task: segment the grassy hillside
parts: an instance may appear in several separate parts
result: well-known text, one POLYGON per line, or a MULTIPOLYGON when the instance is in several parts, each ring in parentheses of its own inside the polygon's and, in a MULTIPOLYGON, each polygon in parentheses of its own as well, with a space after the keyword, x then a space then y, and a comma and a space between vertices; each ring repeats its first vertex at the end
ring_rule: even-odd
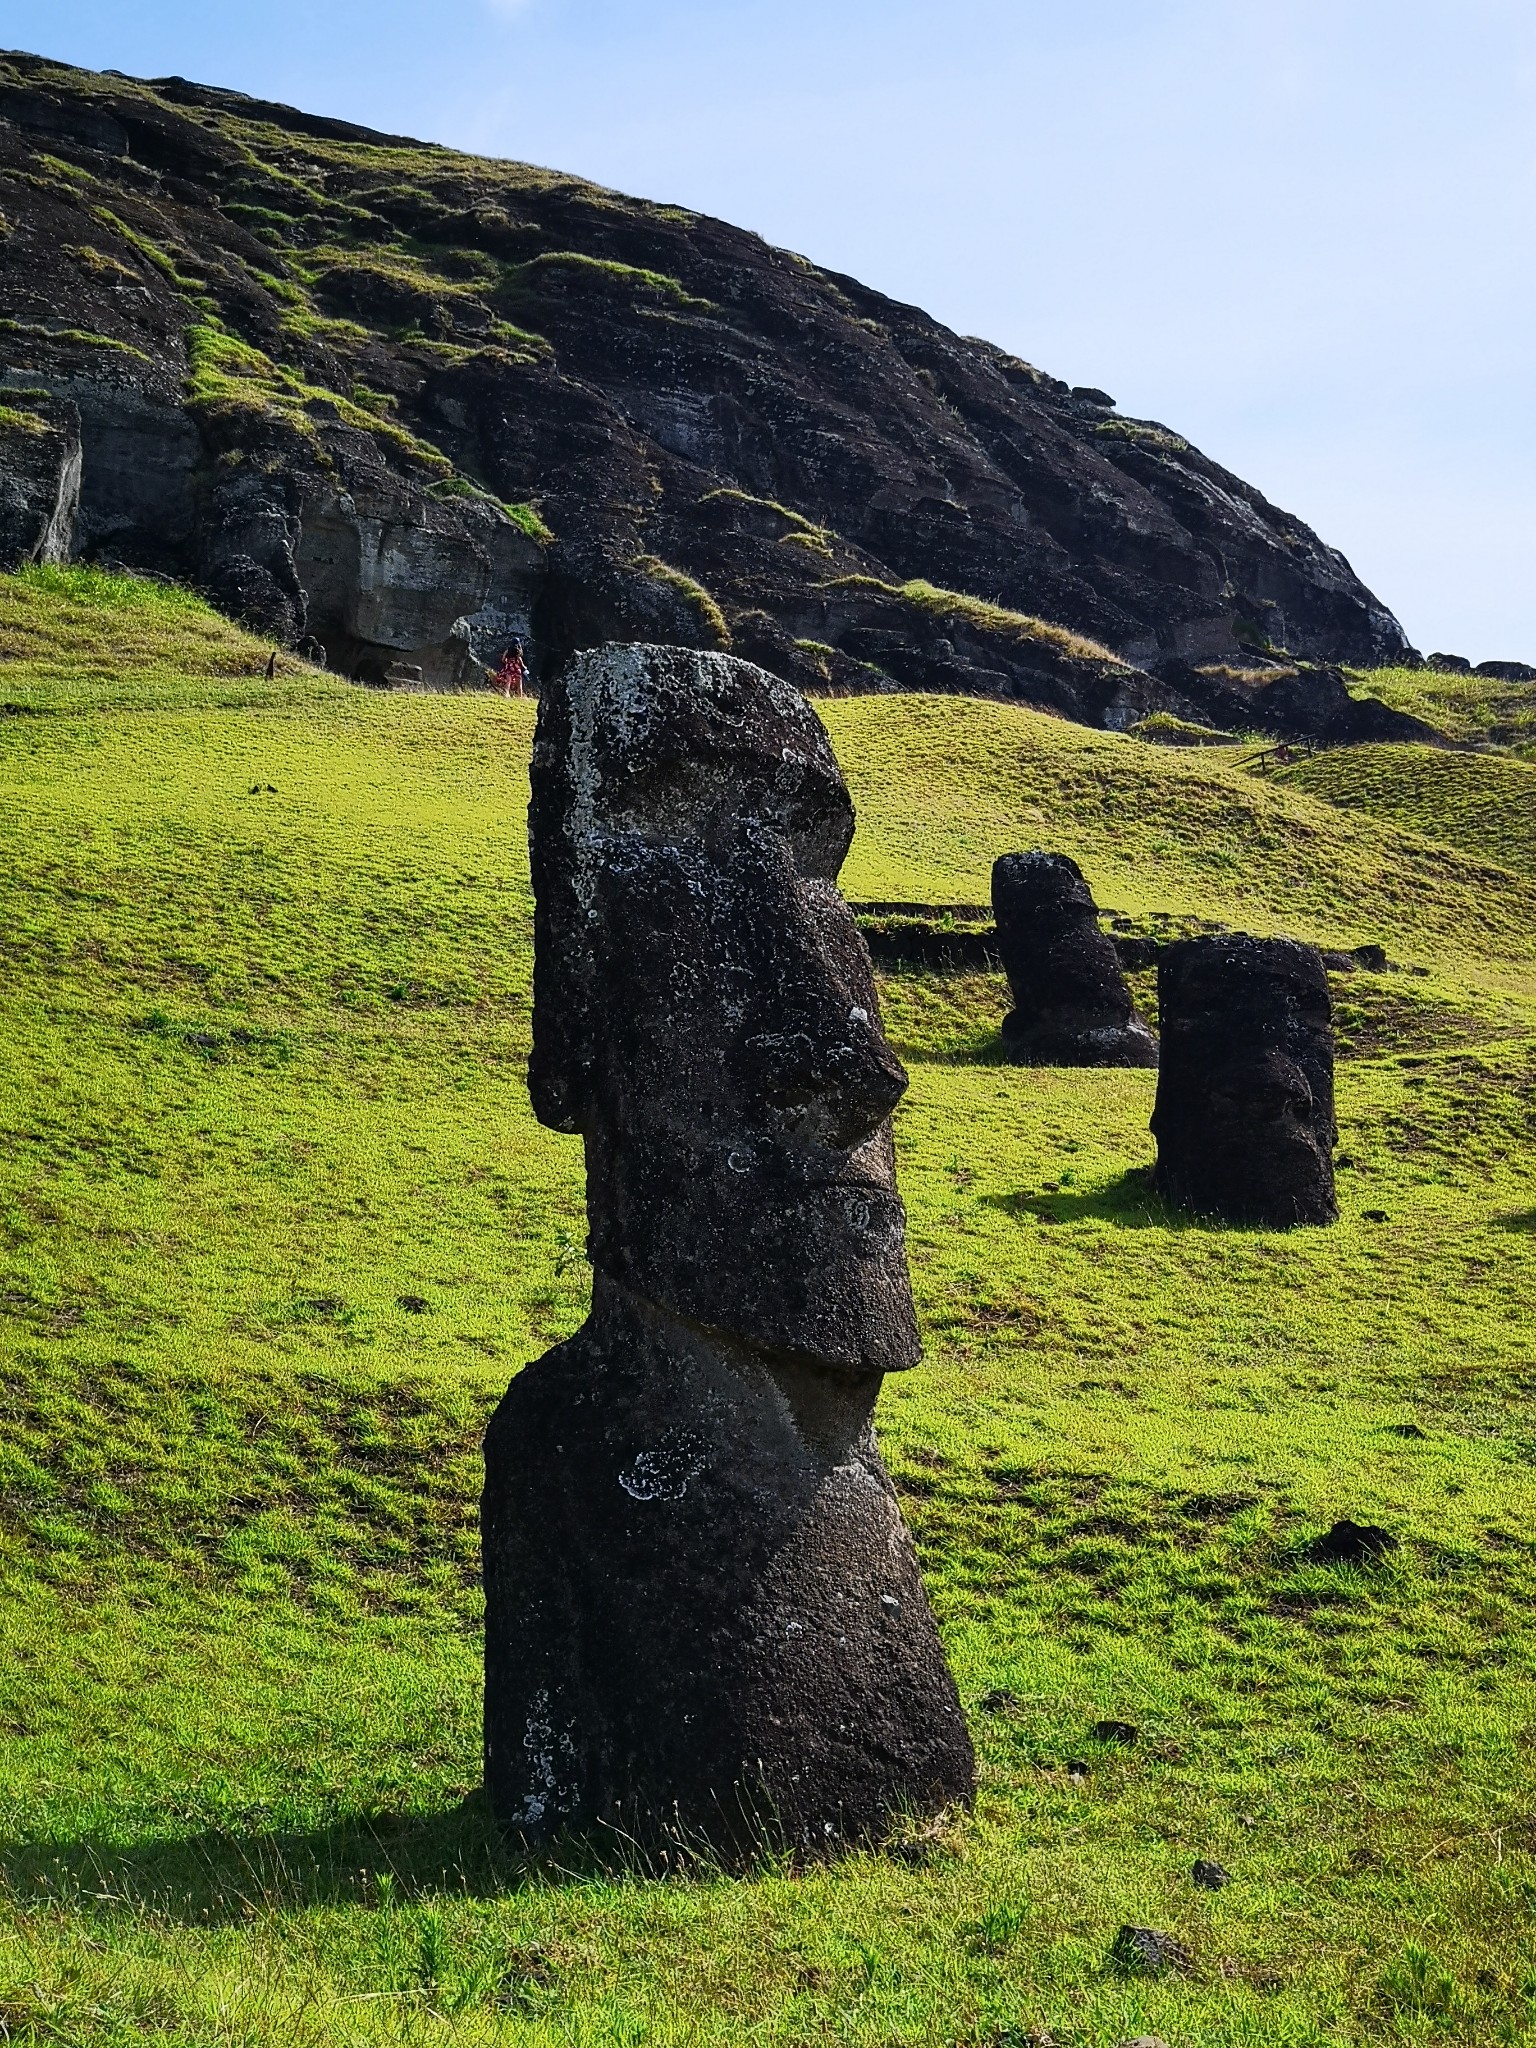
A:
POLYGON ((1536 686, 1426 669, 1383 669, 1357 672, 1354 679, 1365 694, 1374 696, 1393 707, 1421 718, 1458 741, 1529 746, 1536 743, 1536 686))
MULTIPOLYGON (((580 1158, 532 1122, 524 1082, 530 933, 523 809, 531 708, 486 698, 379 697, 283 665, 175 593, 72 572, 0 581, 0 2023, 14 2042, 1019 2044, 1048 2031, 1078 2048, 1155 2030, 1172 2048, 1532 2041, 1536 1870, 1528 1781, 1536 1705, 1536 923, 1530 863, 1473 819, 1502 804, 1512 767, 1498 756, 1459 758, 1418 795, 1371 799, 1372 749, 1265 780, 1226 749, 1193 757, 959 699, 869 698, 821 707, 861 807, 849 894, 926 900, 983 895, 993 856, 1038 841, 1079 857, 1107 904, 1320 938, 1382 941, 1406 967, 1338 982, 1343 1222, 1330 1232, 1199 1229, 1164 1214, 1146 1182, 1153 1076, 1022 1071, 998 1063, 1002 985, 990 977, 893 977, 884 986, 913 1087, 897 1119, 927 1360, 882 1401, 881 1420, 984 1766, 976 1815, 915 1844, 800 1878, 511 1869, 482 1819, 478 1783, 477 1433, 507 1377, 581 1320, 580 1158), (1305 1542, 1341 1514, 1385 1523, 1401 1549, 1366 1572, 1308 1563, 1305 1542), (1162 1983, 1122 1976, 1106 1960, 1124 1920, 1178 1933, 1194 1969, 1162 1983), (1233 1883, 1195 1889, 1195 1856, 1217 1857, 1233 1883), (1111 1717, 1137 1724, 1129 1748, 1094 1740, 1111 1717)), ((1427 757, 1390 762, 1380 787, 1399 794, 1427 757)))
POLYGON ((1284 782, 1352 811, 1366 813, 1536 881, 1536 764, 1512 755, 1489 756, 1383 745, 1314 756, 1283 771, 1284 782))

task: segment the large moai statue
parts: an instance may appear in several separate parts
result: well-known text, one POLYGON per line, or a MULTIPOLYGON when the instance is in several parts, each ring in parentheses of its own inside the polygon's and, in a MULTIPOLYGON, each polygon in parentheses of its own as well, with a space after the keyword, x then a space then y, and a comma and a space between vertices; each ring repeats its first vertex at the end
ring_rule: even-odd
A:
POLYGON ((813 1855, 886 1834, 896 1816, 969 1799, 975 1767, 961 1707, 870 1421, 883 1376, 920 1359, 889 1118, 907 1079, 882 1035, 868 955, 835 883, 853 832, 853 809, 823 727, 793 688, 740 660, 677 649, 624 645, 579 655, 542 698, 533 763, 530 836, 536 907, 532 1102, 543 1123, 584 1138, 594 1301, 584 1328, 516 1377, 488 1429, 482 1522, 486 1595, 485 1765, 490 1803, 503 1826, 537 1840, 567 1826, 682 1835, 732 1855, 770 1844, 813 1855))
POLYGON ((1001 1025, 1004 1048, 1009 1058, 1021 1064, 1150 1067, 1158 1064, 1157 1041, 1135 1012, 1125 975, 1111 939, 1099 928, 1097 907, 1081 871, 1068 856, 1037 850, 1000 856, 992 870, 992 893, 998 945, 1015 1007, 1001 1025))
POLYGON ((1152 1129, 1158 1141, 1157 1186, 1167 1201, 1189 1212, 1241 1224, 1284 1227, 1337 1221, 1332 1154, 1336 1139, 1332 1007, 1326 971, 1317 949, 1294 941, 1237 934, 1184 940, 1167 946, 1158 960, 1162 1055, 1152 1129))

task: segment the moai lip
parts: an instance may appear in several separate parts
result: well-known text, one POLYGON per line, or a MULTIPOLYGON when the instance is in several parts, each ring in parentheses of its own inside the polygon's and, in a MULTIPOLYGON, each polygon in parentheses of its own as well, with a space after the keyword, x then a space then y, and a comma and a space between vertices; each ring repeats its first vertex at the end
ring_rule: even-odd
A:
POLYGON ((1009 1058, 1021 1064, 1150 1067, 1158 1064, 1157 1042, 1135 1011, 1126 977, 1111 939, 1099 928, 1097 907, 1079 867, 1066 855, 1035 851, 1001 855, 992 868, 992 892, 998 944, 1014 1005, 1002 1026, 1003 1046, 1009 1058))
POLYGON ((1332 1151, 1335 1145, 1333 1022, 1327 974, 1318 950, 1298 942, 1235 934, 1178 941, 1164 949, 1159 962, 1161 1061, 1152 1128, 1158 1142, 1157 1185, 1166 1200, 1187 1212, 1239 1224, 1285 1227, 1337 1221, 1332 1151))
POLYGON ((868 956, 835 882, 853 832, 853 809, 823 728, 795 690, 746 662, 678 649, 624 645, 579 655, 542 698, 529 805, 536 944, 532 1098, 542 1121, 585 1140, 594 1306, 584 1329, 514 1379, 487 1433, 483 1532, 487 1606, 486 1769, 491 1805, 504 1826, 536 1841, 566 1829, 674 1836, 735 1857, 764 1847, 820 1856, 972 1795, 975 1767, 961 1709, 870 1420, 883 1376, 919 1360, 889 1117, 907 1078, 884 1038, 868 956))

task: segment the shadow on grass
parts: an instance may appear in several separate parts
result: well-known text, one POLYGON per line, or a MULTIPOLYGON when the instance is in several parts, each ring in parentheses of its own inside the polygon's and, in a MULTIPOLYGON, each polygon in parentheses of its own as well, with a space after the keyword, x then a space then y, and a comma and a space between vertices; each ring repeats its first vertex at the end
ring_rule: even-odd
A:
POLYGON ((982 1195, 981 1202, 1021 1221, 1031 1219, 1048 1226, 1095 1220, 1126 1228, 1205 1229, 1211 1226, 1169 1208, 1155 1191, 1150 1167, 1132 1168, 1115 1180, 1094 1187, 982 1195))
POLYGON ((1493 1219, 1493 1227, 1509 1232, 1536 1235, 1536 1207, 1524 1211, 1509 1213, 1493 1219))
POLYGON ((889 1041, 901 1060, 908 1065, 953 1067, 958 1066, 980 1066, 1001 1067, 1011 1065, 996 1031, 975 1033, 947 1044, 935 1044, 904 1039, 898 1031, 889 1041))
POLYGON ((518 1891, 587 1883, 717 1875, 718 1865, 685 1845, 644 1849, 625 1836, 567 1838, 534 1852, 513 1844, 496 1829, 483 1796, 477 1791, 455 1807, 433 1813, 355 1816, 309 1832, 212 1830, 181 1838, 115 1844, 93 1839, 0 1841, 0 1891, 17 1900, 153 1913, 200 1926, 243 1923, 254 1914, 326 1906, 379 1906, 450 1896, 485 1899, 518 1891))

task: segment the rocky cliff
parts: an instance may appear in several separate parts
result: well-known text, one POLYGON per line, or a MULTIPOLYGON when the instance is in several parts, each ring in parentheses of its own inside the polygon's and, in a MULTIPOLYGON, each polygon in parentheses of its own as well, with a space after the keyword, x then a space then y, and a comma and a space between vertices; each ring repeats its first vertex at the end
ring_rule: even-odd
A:
POLYGON ((171 79, 144 83, 14 55, 0 59, 0 513, 6 559, 89 557, 189 579, 279 642, 307 645, 360 679, 463 686, 515 635, 539 664, 611 636, 734 648, 808 688, 915 687, 1018 697, 1097 724, 1122 724, 1160 703, 1199 709, 1205 669, 1235 671, 1280 647, 1311 661, 1383 661, 1404 648, 1402 631, 1333 549, 1165 427, 1121 416, 1112 403, 722 223, 518 164, 484 161, 171 79))

